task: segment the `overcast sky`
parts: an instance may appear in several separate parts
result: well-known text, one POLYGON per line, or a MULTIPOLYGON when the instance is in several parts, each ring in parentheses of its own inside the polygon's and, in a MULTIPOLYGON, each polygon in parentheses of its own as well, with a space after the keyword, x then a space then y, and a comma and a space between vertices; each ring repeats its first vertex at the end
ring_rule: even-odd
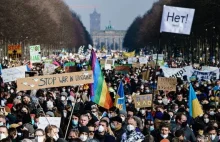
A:
POLYGON ((90 21, 89 14, 93 12, 95 7, 98 13, 101 13, 101 29, 105 29, 105 28, 109 23, 110 20, 112 25, 116 30, 127 30, 127 29, 135 18, 136 17, 140 15, 141 16, 146 12, 152 7, 153 2, 158 1, 156 0, 64 0, 69 6, 70 8, 76 12, 80 16, 83 23, 86 27, 89 32, 90 30, 90 21))

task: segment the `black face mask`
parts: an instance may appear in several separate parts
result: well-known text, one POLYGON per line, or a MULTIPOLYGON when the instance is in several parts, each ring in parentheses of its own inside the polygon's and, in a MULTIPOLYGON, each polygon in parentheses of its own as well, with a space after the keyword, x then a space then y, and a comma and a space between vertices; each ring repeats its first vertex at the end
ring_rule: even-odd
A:
POLYGON ((187 122, 182 122, 181 127, 186 127, 187 126, 187 122))

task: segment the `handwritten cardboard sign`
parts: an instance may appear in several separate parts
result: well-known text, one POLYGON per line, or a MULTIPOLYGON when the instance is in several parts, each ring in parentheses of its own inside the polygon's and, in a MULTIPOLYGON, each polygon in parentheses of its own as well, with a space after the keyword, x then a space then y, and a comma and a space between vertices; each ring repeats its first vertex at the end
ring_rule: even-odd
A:
POLYGON ((157 90, 172 91, 176 91, 177 79, 176 78, 172 78, 158 77, 157 90))
POLYGON ((3 81, 4 83, 14 81, 18 79, 19 78, 24 78, 25 76, 25 71, 27 71, 27 67, 25 66, 19 66, 21 67, 16 67, 5 69, 2 70, 2 75, 3 81))
POLYGON ((136 95, 133 97, 135 105, 135 108, 139 108, 150 107, 152 106, 152 94, 148 94, 146 95, 136 95))
POLYGON ((85 71, 81 72, 68 73, 60 74, 48 75, 42 76, 38 76, 25 78, 21 78, 17 80, 17 90, 34 90, 38 89, 55 87, 66 86, 84 84, 93 83, 93 72, 91 71, 85 71))

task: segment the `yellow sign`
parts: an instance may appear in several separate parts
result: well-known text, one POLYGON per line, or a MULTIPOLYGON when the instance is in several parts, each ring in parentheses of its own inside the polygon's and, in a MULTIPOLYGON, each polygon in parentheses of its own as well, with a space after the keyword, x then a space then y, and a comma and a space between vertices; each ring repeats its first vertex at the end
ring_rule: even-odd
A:
POLYGON ((21 54, 22 52, 22 48, 20 44, 16 45, 8 45, 8 54, 21 54))

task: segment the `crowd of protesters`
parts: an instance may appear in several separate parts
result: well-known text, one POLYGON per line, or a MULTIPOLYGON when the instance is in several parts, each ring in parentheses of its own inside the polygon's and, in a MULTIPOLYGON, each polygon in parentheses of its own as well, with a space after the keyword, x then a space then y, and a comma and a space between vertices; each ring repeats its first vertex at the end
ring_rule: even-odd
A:
MULTIPOLYGON (((177 81, 176 92, 170 92, 156 91, 157 76, 163 77, 163 71, 158 69, 156 75, 154 67, 144 65, 137 68, 130 67, 130 73, 118 73, 114 70, 102 70, 109 89, 112 100, 114 101, 121 79, 124 85, 124 89, 126 104, 126 110, 120 110, 114 106, 107 110, 90 101, 90 89, 89 84, 61 87, 41 89, 40 90, 16 91, 16 82, 5 83, 1 80, 0 92, 1 92, 0 100, 1 104, 0 113, 0 142, 16 142, 20 141, 25 142, 79 142, 167 142, 218 142, 220 138, 220 115, 219 92, 212 89, 215 87, 220 87, 220 80, 213 80, 189 81, 178 78, 177 81), (202 106, 204 114, 194 119, 189 114, 188 100, 189 90, 189 83, 192 84, 196 92, 198 99, 202 106), (153 94, 154 98, 152 107, 142 108, 135 108, 133 96, 145 94, 153 94), (60 127, 53 125, 49 125, 44 129, 39 128, 39 117, 61 117, 61 122, 60 127), (150 75, 148 80, 143 80, 142 72, 150 69, 150 75)), ((35 71, 34 75, 43 75, 43 64, 37 64, 32 66, 32 71, 35 71)), ((62 67, 58 70, 55 70, 54 74, 59 73, 63 73, 62 66, 65 62, 74 61, 74 59, 64 59, 66 60, 53 59, 62 67)), ((76 64, 78 72, 89 68, 83 64, 85 60, 82 60, 76 64)), ((9 63, 6 59, 2 65, 3 69, 9 67, 9 63)), ((116 61, 120 65, 120 61, 116 61)))

